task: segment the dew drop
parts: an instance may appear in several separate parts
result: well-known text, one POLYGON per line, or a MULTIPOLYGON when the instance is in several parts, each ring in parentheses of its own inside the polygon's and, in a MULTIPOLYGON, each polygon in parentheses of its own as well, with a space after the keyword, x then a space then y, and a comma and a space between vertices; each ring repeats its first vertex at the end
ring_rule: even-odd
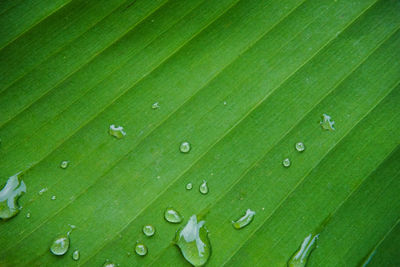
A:
POLYGON ((103 265, 103 267, 115 267, 118 266, 114 263, 107 260, 106 261, 103 265))
POLYGON ((31 217, 31 213, 29 211, 26 215, 26 218, 30 219, 29 218, 31 217))
POLYGON ((58 236, 54 239, 50 248, 50 250, 53 254, 58 256, 63 255, 68 251, 70 242, 69 237, 69 231, 67 234, 58 236))
POLYGON ((179 214, 180 213, 172 208, 168 208, 165 210, 164 217, 168 222, 173 223, 181 223, 183 219, 183 217, 179 214))
POLYGON ((203 180, 203 183, 200 185, 199 190, 202 194, 207 194, 209 191, 207 183, 207 181, 203 180))
POLYGON ((152 109, 159 109, 160 107, 159 102, 156 102, 152 104, 152 109))
POLYGON ((135 247, 135 251, 138 255, 143 256, 145 256, 147 254, 148 250, 146 246, 142 243, 137 243, 135 247))
POLYGON ((39 195, 43 195, 43 193, 44 193, 49 190, 47 189, 49 188, 42 188, 38 193, 39 195))
POLYGON ((288 262, 288 267, 302 267, 306 266, 307 262, 308 259, 312 251, 315 249, 317 240, 319 235, 311 234, 309 234, 303 241, 301 245, 299 250, 295 252, 295 253, 290 259, 288 262))
POLYGON ((188 183, 186 186, 187 191, 188 190, 191 190, 193 188, 193 184, 192 183, 188 183))
POLYGON ((326 130, 333 131, 335 130, 334 126, 335 122, 333 121, 329 115, 325 114, 323 114, 322 117, 322 122, 321 120, 320 124, 322 128, 322 129, 326 130))
POLYGON ((109 134, 112 136, 117 137, 115 138, 119 139, 123 138, 126 134, 124 131, 122 126, 121 126, 116 127, 115 125, 110 125, 109 130, 109 134))
POLYGON ((247 209, 245 215, 238 219, 239 220, 233 221, 232 220, 232 224, 235 229, 241 229, 248 225, 252 222, 254 217, 256 213, 257 212, 250 210, 252 209, 247 209))
POLYGON ((300 142, 299 142, 297 143, 296 143, 295 147, 297 151, 301 152, 305 150, 305 146, 304 143, 300 142))
POLYGON ((187 153, 191 150, 191 146, 189 142, 182 142, 180 146, 180 151, 183 153, 187 153))
POLYGON ((66 169, 68 167, 69 161, 64 160, 64 161, 61 162, 60 166, 62 169, 66 169))
POLYGON ((287 168, 290 167, 291 163, 289 158, 285 158, 282 162, 283 166, 287 168))
POLYGON ((72 255, 72 259, 76 261, 78 261, 80 258, 80 254, 79 250, 75 250, 72 255))
POLYGON ((51 198, 51 200, 56 200, 56 196, 54 194, 51 198))
POLYGON ((208 260, 210 256, 211 252, 211 245, 208 236, 208 232, 204 225, 206 221, 197 222, 197 218, 196 215, 193 215, 185 226, 177 231, 175 237, 174 241, 181 251, 182 254, 186 260, 190 263, 195 266, 201 266, 205 264, 208 260))
POLYGON ((21 195, 26 192, 26 187, 25 183, 21 179, 21 172, 20 172, 8 178, 8 181, 0 192, 0 218, 4 220, 11 218, 18 214, 19 210, 22 208, 18 206, 18 200, 21 195))
POLYGON ((154 235, 155 233, 155 227, 151 225, 145 225, 143 228, 143 233, 147 236, 149 237, 154 235))

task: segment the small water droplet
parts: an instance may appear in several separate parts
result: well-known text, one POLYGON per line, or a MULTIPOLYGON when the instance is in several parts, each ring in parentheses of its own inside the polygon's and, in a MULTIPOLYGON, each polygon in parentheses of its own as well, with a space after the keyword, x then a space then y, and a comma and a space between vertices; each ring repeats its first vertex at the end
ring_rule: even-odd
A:
POLYGON ((164 217, 168 222, 173 223, 181 223, 183 219, 183 217, 179 214, 180 213, 172 208, 168 208, 165 210, 164 217))
POLYGON ((247 209, 245 215, 240 218, 236 221, 232 221, 233 227, 236 229, 241 229, 250 224, 252 221, 256 212, 251 210, 252 209, 247 209))
POLYGON ((72 255, 73 260, 78 261, 80 257, 80 253, 79 250, 75 250, 72 255))
POLYGON ((48 191, 48 188, 43 188, 37 193, 40 195, 41 195, 47 191, 48 191))
POLYGON ((333 131, 335 130, 334 126, 335 122, 333 121, 329 115, 325 114, 323 114, 322 117, 322 122, 321 120, 320 124, 322 128, 322 129, 326 130, 333 131))
POLYGON ((0 192, 0 218, 4 220, 11 218, 18 214, 21 208, 18 205, 18 200, 21 195, 26 192, 26 187, 25 183, 21 179, 21 172, 20 172, 10 177, 3 188, 0 192))
POLYGON ((285 158, 282 162, 283 166, 287 168, 290 167, 291 163, 289 158, 285 158))
POLYGON ((207 183, 207 181, 203 180, 202 184, 200 185, 199 190, 202 194, 207 194, 209 191, 207 183))
POLYGON ((301 245, 299 250, 295 252, 295 253, 290 259, 288 262, 288 267, 302 267, 306 266, 307 262, 308 259, 311 253, 316 247, 316 242, 318 238, 319 235, 311 234, 310 233, 303 241, 301 245))
POLYGON ((227 102, 225 101, 222 103, 225 105, 227 105, 227 102))
POLYGON ((58 256, 63 255, 68 251, 70 242, 69 237, 69 233, 66 233, 68 234, 58 236, 54 239, 50 248, 50 250, 53 254, 58 256))
POLYGON ((121 126, 116 127, 115 125, 110 125, 109 130, 109 134, 112 136, 117 137, 115 138, 119 139, 123 138, 126 134, 124 131, 122 126, 121 126))
POLYGON ((180 151, 183 153, 187 153, 191 150, 191 146, 189 142, 182 142, 180 146, 180 151))
POLYGON ((182 254, 186 260, 190 263, 195 266, 201 266, 205 264, 208 260, 210 256, 211 252, 211 245, 208 236, 208 232, 204 225, 205 225, 205 221, 196 222, 198 221, 196 215, 193 215, 185 226, 177 231, 175 237, 175 243, 180 249, 182 254))
POLYGON ((155 233, 155 227, 151 225, 145 225, 143 228, 143 232, 146 236, 150 236, 149 237, 154 235, 155 233))
POLYGON ((54 194, 51 198, 51 200, 56 200, 56 196, 54 194))
POLYGON ((114 263, 109 261, 109 260, 105 260, 107 261, 103 264, 103 267, 115 267, 118 266, 114 263))
POLYGON ((193 188, 193 184, 192 183, 188 183, 186 186, 187 191, 188 190, 191 190, 193 188))
POLYGON ((31 217, 31 213, 29 211, 26 215, 26 218, 30 219, 29 218, 31 217))
POLYGON ((297 143, 296 143, 295 147, 297 151, 301 152, 305 150, 305 146, 304 143, 300 142, 299 142, 297 143))
POLYGON ((62 169, 66 169, 68 167, 69 161, 64 160, 64 161, 61 162, 60 166, 62 169))
POLYGON ((152 109, 159 109, 160 107, 159 102, 156 102, 152 104, 152 109))
POLYGON ((143 256, 145 256, 147 254, 148 250, 146 246, 142 243, 137 243, 135 247, 135 251, 138 255, 143 256))

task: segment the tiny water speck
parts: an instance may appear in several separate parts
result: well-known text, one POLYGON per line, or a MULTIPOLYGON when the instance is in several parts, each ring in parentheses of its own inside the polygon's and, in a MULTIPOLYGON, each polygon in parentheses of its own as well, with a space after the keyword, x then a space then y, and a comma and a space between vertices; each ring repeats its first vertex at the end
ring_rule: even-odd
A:
POLYGON ((148 250, 146 246, 142 243, 137 243, 135 247, 135 251, 138 255, 143 256, 145 256, 147 254, 148 250))
POLYGON ((290 167, 291 163, 289 158, 285 158, 282 162, 283 166, 287 168, 290 167))
POLYGON ((316 247, 316 242, 318 238, 319 234, 309 234, 303 241, 298 251, 296 251, 294 255, 289 259, 288 263, 288 267, 302 267, 306 266, 307 262, 308 259, 311 253, 316 247))
POLYGON ((64 161, 61 162, 60 166, 62 169, 66 169, 68 167, 69 161, 64 160, 64 161))
POLYGON ((3 188, 0 192, 0 218, 4 220, 10 219, 18 214, 21 208, 18 204, 18 200, 26 191, 26 186, 24 182, 21 178, 22 174, 19 172, 9 178, 3 188))
POLYGON ((119 139, 123 138, 126 134, 126 132, 124 132, 124 130, 122 126, 118 126, 118 127, 114 125, 110 125, 109 129, 109 133, 110 135, 115 137, 115 138, 119 139))
POLYGON ((193 188, 193 184, 192 183, 188 183, 186 186, 187 191, 188 190, 191 190, 193 188))
POLYGON ((171 223, 181 223, 183 219, 183 218, 179 213, 179 212, 172 208, 168 208, 165 210, 164 217, 166 220, 167 221, 171 223))
POLYGON ((156 102, 152 104, 152 109, 159 109, 160 107, 159 102, 156 102))
POLYGON ((335 130, 334 125, 335 123, 329 115, 325 114, 323 114, 322 117, 322 121, 320 121, 320 125, 324 130, 333 131, 335 130))
POLYGON ((51 198, 51 200, 56 200, 56 196, 54 194, 51 198))
POLYGON ((26 215, 26 218, 30 219, 29 218, 31 217, 31 213, 29 211, 26 215))
POLYGON ((257 212, 250 210, 252 209, 247 209, 245 215, 244 215, 237 220, 236 221, 232 221, 232 224, 235 229, 241 229, 248 225, 252 222, 254 217, 256 213, 257 212))
POLYGON ((149 237, 154 235, 155 233, 155 227, 152 225, 145 225, 143 228, 143 233, 147 236, 149 237))
POLYGON ((48 191, 48 188, 43 188, 37 193, 40 195, 41 195, 47 191, 48 191))
POLYGON ((80 253, 79 250, 75 250, 72 255, 73 260, 78 261, 80 257, 80 253))
POLYGON ((227 105, 227 102, 225 101, 222 103, 225 105, 227 105))
POLYGON ((180 151, 183 153, 187 153, 191 150, 191 146, 190 143, 185 141, 186 142, 182 142, 180 146, 180 151))
POLYGON ((305 146, 304 143, 300 142, 299 142, 297 143, 296 143, 295 147, 297 151, 301 152, 305 150, 305 146))
POLYGON ((207 183, 207 181, 203 180, 203 181, 199 188, 200 193, 205 194, 207 194, 209 191, 207 183))

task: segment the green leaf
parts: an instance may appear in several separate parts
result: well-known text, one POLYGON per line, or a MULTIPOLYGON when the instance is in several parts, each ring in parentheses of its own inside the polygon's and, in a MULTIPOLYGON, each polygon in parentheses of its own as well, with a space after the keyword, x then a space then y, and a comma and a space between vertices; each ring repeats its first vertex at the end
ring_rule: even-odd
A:
POLYGON ((207 266, 285 266, 310 232, 320 234, 307 266, 358 266, 371 256, 369 266, 399 266, 400 192, 400 2, 396 0, 290 0, 283 1, 205 0, 102 0, 96 1, 74 0, 2 0, 0 5, 0 181, 3 185, 14 174, 21 172, 28 191, 18 200, 22 210, 13 218, 0 222, 0 266, 100 266, 108 259, 123 266, 189 266, 173 242, 176 230, 194 214, 206 222, 212 250, 207 266), (77 226, 70 236, 71 247, 65 256, 51 255, 49 248, 54 238, 70 231, 69 224, 77 226), (247 209, 257 212, 251 223, 239 231, 232 227, 232 221, 244 215, 247 209), (172 207, 186 218, 181 225, 167 223, 163 217, 166 207, 172 207), (107 132, 111 124, 123 126, 126 136, 118 140, 107 132), (335 131, 325 131, 320 125, 322 114, 328 114, 334 122, 335 131), (148 247, 148 255, 139 257, 134 251, 137 240, 148 247), (156 234, 147 238, 141 230, 145 224, 155 225, 156 234), (189 153, 180 153, 180 144, 186 140, 192 146, 189 153), (201 195, 198 187, 206 180, 210 192, 201 195), (299 152, 294 148, 297 142, 305 143, 305 151, 299 152), (290 158, 291 166, 287 169, 281 164, 284 158, 290 158), (77 263, 71 257, 77 248, 81 257, 77 263), (68 160, 68 168, 62 169, 59 163, 68 160), (193 183, 193 190, 185 190, 187 183, 193 183), (151 108, 158 101, 159 108, 151 108))

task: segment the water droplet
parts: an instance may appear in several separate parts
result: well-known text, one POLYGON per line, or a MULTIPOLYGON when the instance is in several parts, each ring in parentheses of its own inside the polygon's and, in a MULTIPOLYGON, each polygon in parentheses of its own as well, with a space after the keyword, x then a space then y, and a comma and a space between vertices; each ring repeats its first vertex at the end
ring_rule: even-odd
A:
POLYGON ((222 103, 225 105, 227 105, 227 102, 225 101, 222 103))
POLYGON ((124 138, 123 137, 127 134, 124 131, 122 126, 115 127, 117 126, 114 125, 110 125, 109 130, 109 134, 117 138, 118 139, 124 138))
POLYGON ((180 151, 183 153, 188 153, 191 149, 190 143, 188 142, 184 142, 182 143, 181 143, 180 147, 180 151))
POLYGON ((104 267, 116 267, 117 265, 115 263, 111 262, 108 260, 107 259, 103 266, 104 267))
POLYGON ((191 190, 193 188, 193 184, 192 183, 188 183, 186 186, 187 191, 188 190, 191 190))
POLYGON ((183 219, 183 217, 179 214, 180 213, 172 208, 168 208, 165 210, 164 217, 168 222, 173 223, 181 223, 183 219))
POLYGON ((51 200, 56 200, 56 196, 54 194, 51 198, 51 200))
POLYGON ((312 251, 315 249, 317 240, 319 235, 311 234, 310 233, 303 241, 299 250, 295 252, 295 253, 290 259, 288 262, 288 267, 302 267, 306 266, 307 262, 308 259, 312 251))
POLYGON ((236 221, 232 221, 233 227, 236 229, 241 229, 250 224, 252 221, 256 212, 251 210, 252 209, 247 209, 245 215, 240 218, 235 222, 236 221))
POLYGON ((295 147, 297 151, 301 152, 305 150, 305 146, 304 143, 300 142, 299 142, 297 143, 296 143, 295 147))
POLYGON ((11 218, 18 214, 20 208, 18 205, 18 199, 22 194, 26 192, 26 186, 24 182, 19 178, 22 176, 20 172, 8 178, 8 181, 0 192, 0 218, 4 220, 11 218))
POLYGON ((154 235, 155 233, 155 227, 151 225, 145 225, 143 228, 143 232, 146 236, 150 236, 149 237, 154 235))
POLYGON ((209 191, 207 184, 207 181, 203 180, 203 183, 200 185, 199 190, 202 194, 207 194, 209 191))
POLYGON ((60 166, 62 169, 66 169, 68 167, 69 161, 64 160, 64 161, 61 162, 60 166))
POLYGON ((208 260, 210 256, 211 252, 211 245, 208 236, 208 230, 204 227, 205 221, 197 222, 197 218, 196 215, 192 215, 185 227, 180 229, 176 232, 175 239, 175 244, 180 248, 181 252, 186 260, 190 263, 195 266, 201 266, 205 264, 208 260))
POLYGON ((41 195, 47 191, 49 189, 47 188, 43 188, 37 193, 40 195, 41 195))
POLYGON ((289 158, 285 158, 282 162, 283 166, 287 168, 290 167, 291 163, 289 158))
POLYGON ((68 251, 70 242, 69 237, 69 231, 67 234, 58 236, 54 239, 50 248, 50 251, 55 255, 60 256, 58 255, 63 255, 68 251))
POLYGON ((141 256, 145 256, 146 255, 148 251, 146 246, 145 245, 141 243, 137 243, 135 247, 135 251, 137 254, 141 256))
POLYGON ((80 253, 79 250, 75 250, 72 255, 73 260, 78 261, 80 257, 80 253))
POLYGON ((159 102, 156 102, 152 104, 152 109, 159 109, 160 107, 159 102))
POLYGON ((30 219, 29 218, 31 217, 31 213, 29 211, 26 215, 26 218, 30 219))
POLYGON ((321 127, 325 130, 334 131, 335 129, 333 125, 336 123, 330 118, 332 117, 328 116, 330 115, 324 114, 322 116, 322 121, 320 123, 321 127))

